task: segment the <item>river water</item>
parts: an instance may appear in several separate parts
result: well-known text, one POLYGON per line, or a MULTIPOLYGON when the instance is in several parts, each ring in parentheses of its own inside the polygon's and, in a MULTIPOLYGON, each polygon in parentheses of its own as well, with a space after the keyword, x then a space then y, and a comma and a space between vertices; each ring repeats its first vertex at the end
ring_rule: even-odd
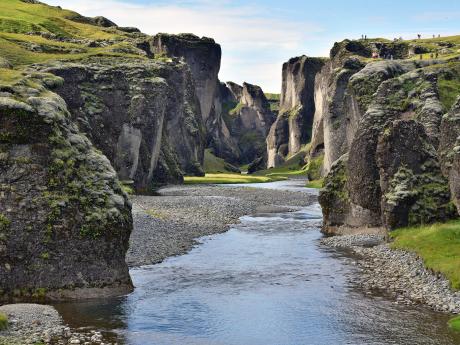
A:
MULTIPOLYGON (((460 344, 460 337, 447 328, 448 315, 432 312, 425 308, 398 305, 382 296, 365 294, 353 285, 353 279, 358 273, 353 257, 322 246, 319 242, 322 236, 320 232, 321 212, 318 203, 292 213, 264 214, 242 217, 241 222, 226 233, 201 238, 201 243, 186 255, 170 258, 159 264, 132 269, 131 273, 136 289, 132 294, 121 298, 56 306, 71 326, 103 328, 115 334, 120 344, 131 345, 315 345, 356 344, 441 345, 460 344)), ((259 187, 298 190, 313 193, 315 191, 302 188, 295 181, 264 184, 259 187)))

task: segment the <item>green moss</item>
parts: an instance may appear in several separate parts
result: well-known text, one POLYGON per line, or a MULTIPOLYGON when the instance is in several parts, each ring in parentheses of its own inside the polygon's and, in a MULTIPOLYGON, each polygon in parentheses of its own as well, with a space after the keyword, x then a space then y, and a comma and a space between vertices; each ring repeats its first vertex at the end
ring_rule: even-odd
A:
POLYGON ((51 255, 47 252, 43 252, 40 256, 43 260, 49 260, 50 256, 51 255))
POLYGON ((11 222, 4 214, 0 213, 0 232, 5 232, 9 230, 11 223, 11 222))
POLYGON ((438 79, 438 89, 441 102, 443 105, 445 110, 448 111, 453 105, 460 94, 460 76, 455 78, 447 79, 446 80, 446 76, 443 76, 438 79))
POLYGON ((399 229, 390 233, 391 238, 395 241, 391 244, 393 248, 408 250, 417 253, 423 260, 426 267, 440 273, 444 274, 451 283, 452 288, 456 289, 460 289, 460 254, 460 220, 455 220, 444 223, 438 223, 427 226, 423 226, 411 227, 399 229))
POLYGON ((309 188, 313 188, 318 189, 322 188, 324 183, 324 179, 319 179, 317 180, 312 180, 308 182, 307 181, 306 187, 309 188))
POLYGON ((0 313, 0 331, 6 330, 8 327, 8 318, 6 314, 0 313))
POLYGON ((310 159, 307 165, 306 169, 307 175, 309 180, 313 181, 314 180, 320 180, 322 177, 322 173, 321 175, 324 159, 324 154, 320 155, 320 156, 310 159))
POLYGON ((449 320, 448 324, 451 329, 457 332, 460 332, 460 316, 456 316, 458 317, 453 318, 450 320, 449 320))
POLYGON ((233 109, 229 110, 228 114, 232 116, 239 114, 241 110, 245 107, 245 105, 241 103, 238 103, 233 109))

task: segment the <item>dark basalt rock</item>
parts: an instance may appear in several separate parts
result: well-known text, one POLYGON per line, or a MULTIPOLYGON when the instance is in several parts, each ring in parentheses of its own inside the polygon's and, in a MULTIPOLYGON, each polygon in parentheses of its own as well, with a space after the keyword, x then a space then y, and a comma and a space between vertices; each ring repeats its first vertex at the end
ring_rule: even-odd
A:
POLYGON ((65 82, 54 90, 65 99, 73 118, 92 141, 111 161, 122 180, 133 180, 135 189, 139 192, 148 192, 162 182, 181 182, 183 173, 194 175, 203 175, 202 165, 204 150, 204 130, 192 80, 188 67, 182 63, 163 63, 155 61, 122 60, 108 59, 90 60, 80 64, 65 63, 57 63, 53 65, 34 67, 62 77, 65 82), (161 174, 155 172, 161 151, 163 157, 162 164, 169 164, 161 169, 170 173, 155 181, 161 174))
POLYGON ((72 122, 64 100, 41 85, 61 84, 62 79, 49 75, 36 75, 32 78, 28 78, 0 93, 0 272, 1 300, 89 298, 123 294, 133 290, 125 259, 132 227, 131 205, 121 188, 115 172, 106 157, 100 153, 72 122))
POLYGON ((382 220, 386 228, 393 229, 410 225, 423 224, 451 218, 455 215, 454 209, 450 199, 450 193, 447 179, 442 175, 436 151, 431 143, 423 125, 415 120, 396 120, 390 124, 379 138, 377 149, 377 163, 380 173, 380 180, 382 220))

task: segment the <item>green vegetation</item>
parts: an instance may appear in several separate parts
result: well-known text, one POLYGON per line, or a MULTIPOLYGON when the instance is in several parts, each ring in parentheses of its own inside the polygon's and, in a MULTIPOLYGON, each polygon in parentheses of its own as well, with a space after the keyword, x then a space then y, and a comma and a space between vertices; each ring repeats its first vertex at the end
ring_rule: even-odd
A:
POLYGON ((238 103, 233 109, 229 110, 228 114, 232 116, 237 115, 242 109, 245 105, 241 103, 238 103))
POLYGON ((393 248, 408 250, 417 253, 423 260, 426 267, 440 273, 444 274, 451 283, 452 288, 456 289, 460 289, 460 220, 456 220, 445 223, 440 223, 424 226, 404 228, 391 232, 391 237, 395 240, 392 244, 393 248))
POLYGON ((306 187, 309 188, 314 188, 319 189, 323 187, 324 179, 320 178, 322 179, 314 180, 307 182, 306 187))
POLYGON ((184 178, 185 184, 223 184, 258 183, 275 182, 273 181, 283 180, 283 178, 279 177, 257 176, 241 174, 207 174, 203 177, 199 177, 189 176, 184 178))
POLYGON ((288 178, 294 176, 306 176, 305 157, 310 145, 306 145, 301 151, 289 158, 281 165, 277 167, 258 171, 251 175, 256 176, 264 176, 278 178, 288 178))
POLYGON ((265 93, 265 95, 268 101, 270 106, 270 110, 276 114, 279 112, 280 108, 280 94, 269 93, 265 93))
POLYGON ((449 79, 444 76, 438 79, 438 88, 441 102, 447 111, 452 107, 460 93, 460 75, 449 79))
MULTIPOLYGON (((71 60, 80 59, 91 56, 124 56, 142 58, 144 54, 136 48, 130 35, 115 28, 106 28, 92 25, 90 20, 81 16, 74 12, 43 4, 26 3, 19 0, 1 0, 0 5, 0 60, 5 59, 16 68, 33 63, 38 63, 53 60, 71 60), (87 44, 91 41, 97 42, 103 40, 106 44, 87 44)), ((0 80, 4 80, 5 73, 4 71, 0 73, 0 80)))
POLYGON ((448 325, 449 323, 449 327, 455 331, 460 332, 460 316, 457 316, 457 317, 450 319, 448 325))
POLYGON ((2 313, 0 313, 0 331, 5 330, 7 329, 8 325, 8 319, 7 315, 6 315, 2 313))
POLYGON ((224 159, 217 157, 212 153, 210 149, 206 149, 205 151, 204 160, 204 169, 206 173, 221 173, 234 172, 232 173, 238 172, 239 169, 226 162, 224 159))
POLYGON ((8 230, 10 226, 11 222, 6 216, 1 213, 0 214, 0 232, 3 232, 8 230))

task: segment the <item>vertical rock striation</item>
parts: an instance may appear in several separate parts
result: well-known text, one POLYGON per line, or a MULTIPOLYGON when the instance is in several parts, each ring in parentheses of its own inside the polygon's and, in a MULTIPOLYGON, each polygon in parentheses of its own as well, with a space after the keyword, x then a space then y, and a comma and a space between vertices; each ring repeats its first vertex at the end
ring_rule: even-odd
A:
POLYGON ((292 155, 300 151, 301 147, 307 143, 311 138, 311 134, 315 110, 314 93, 315 78, 325 63, 325 59, 321 58, 313 58, 303 56, 291 59, 283 65, 282 76, 282 89, 280 103, 280 111, 278 116, 271 128, 267 140, 268 167, 274 167, 281 164, 285 160, 287 156, 292 155))
POLYGON ((77 63, 57 63, 36 68, 62 77, 65 81, 56 90, 65 100, 74 119, 91 140, 110 160, 117 171, 120 179, 133 181, 135 189, 139 192, 149 192, 157 184, 182 181, 182 173, 201 176, 205 138, 204 127, 195 93, 194 85, 187 65, 180 63, 164 63, 152 60, 144 61, 103 58, 77 63))

